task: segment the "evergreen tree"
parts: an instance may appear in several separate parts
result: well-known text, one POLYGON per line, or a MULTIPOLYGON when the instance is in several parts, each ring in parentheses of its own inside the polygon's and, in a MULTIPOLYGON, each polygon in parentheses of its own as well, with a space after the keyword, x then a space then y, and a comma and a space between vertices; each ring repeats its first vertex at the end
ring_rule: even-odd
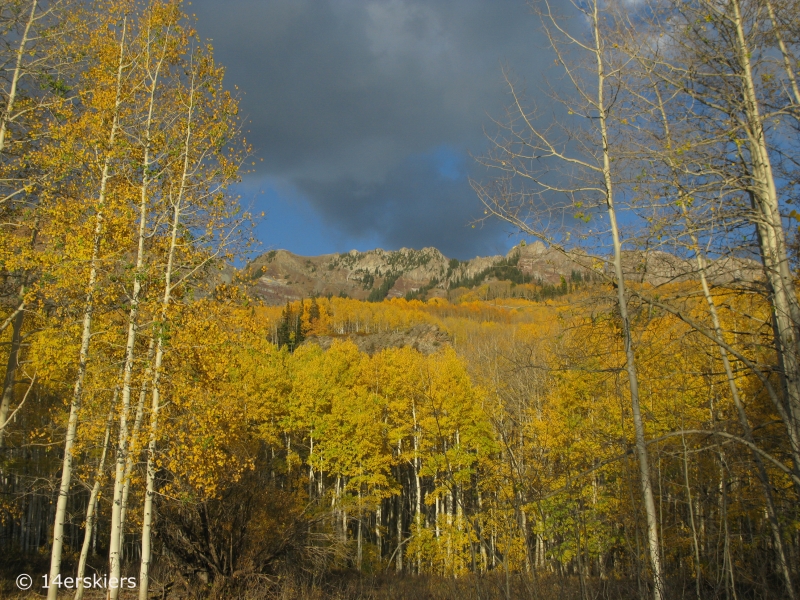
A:
POLYGON ((319 320, 320 316, 320 310, 317 302, 316 297, 312 297, 310 306, 309 311, 309 323, 313 324, 319 320))
POLYGON ((292 318, 292 310, 288 300, 286 306, 282 313, 280 323, 277 329, 277 343, 278 347, 288 346, 291 352, 293 348, 291 342, 291 332, 290 325, 292 318))
POLYGON ((300 345, 305 339, 305 332, 303 326, 303 317, 306 311, 305 302, 301 299, 299 309, 296 315, 293 315, 293 319, 292 323, 293 327, 293 338, 289 348, 291 352, 300 345))

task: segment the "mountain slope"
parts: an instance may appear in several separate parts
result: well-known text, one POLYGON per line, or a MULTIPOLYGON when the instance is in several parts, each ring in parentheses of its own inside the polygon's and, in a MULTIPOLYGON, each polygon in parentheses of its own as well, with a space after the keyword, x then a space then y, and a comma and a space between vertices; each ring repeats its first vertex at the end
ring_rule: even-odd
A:
MULTIPOLYGON (((251 294, 269 304, 278 304, 313 296, 345 296, 356 299, 375 301, 399 297, 444 297, 451 291, 499 281, 510 282, 511 286, 528 283, 544 286, 564 286, 566 281, 583 281, 602 278, 591 270, 591 258, 579 251, 572 251, 567 255, 537 242, 515 246, 506 256, 477 257, 466 262, 448 258, 435 248, 416 250, 404 248, 397 251, 376 250, 305 257, 283 250, 273 250, 258 257, 246 266, 242 273, 251 294)), ((693 263, 664 252, 628 252, 625 258, 625 269, 631 279, 659 285, 693 277, 693 263)), ((715 283, 727 283, 738 280, 751 281, 758 278, 760 272, 757 263, 745 259, 725 258, 711 263, 709 270, 715 283)))

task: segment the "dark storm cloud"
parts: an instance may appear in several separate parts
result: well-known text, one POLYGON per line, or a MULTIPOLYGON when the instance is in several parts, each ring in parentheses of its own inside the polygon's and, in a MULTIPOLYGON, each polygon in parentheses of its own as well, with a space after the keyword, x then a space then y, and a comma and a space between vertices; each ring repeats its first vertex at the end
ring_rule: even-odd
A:
POLYGON ((463 259, 504 252, 504 244, 500 243, 503 229, 498 221, 485 224, 470 222, 469 213, 476 214, 475 195, 468 182, 463 168, 446 147, 428 155, 411 157, 395 167, 378 183, 365 183, 352 179, 341 180, 331 184, 318 183, 312 180, 298 181, 300 188, 309 197, 317 199, 317 205, 327 222, 338 222, 344 233, 354 238, 381 239, 387 248, 435 246, 448 256, 463 259))
POLYGON ((433 245, 457 254, 485 251, 497 235, 496 227, 465 235, 465 226, 478 211, 477 201, 466 180, 467 165, 461 165, 457 177, 442 176, 438 147, 464 159, 468 152, 481 153, 485 145, 483 127, 491 122, 486 114, 499 115, 506 100, 500 66, 506 62, 531 83, 539 82, 544 64, 550 63, 537 22, 522 0, 233 0, 225 2, 201 0, 186 8, 197 13, 200 35, 212 38, 218 60, 227 67, 226 83, 243 89, 242 111, 250 121, 248 138, 264 161, 255 177, 292 186, 303 194, 330 225, 358 237, 376 232, 386 247, 433 245))

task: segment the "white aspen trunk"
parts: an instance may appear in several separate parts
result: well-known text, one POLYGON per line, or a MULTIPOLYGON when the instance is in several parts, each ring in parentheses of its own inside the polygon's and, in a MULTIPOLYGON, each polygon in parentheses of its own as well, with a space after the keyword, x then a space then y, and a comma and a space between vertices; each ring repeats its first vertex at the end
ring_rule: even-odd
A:
POLYGON ((309 478, 308 489, 309 503, 312 498, 313 485, 314 479, 314 470, 312 464, 312 460, 314 448, 314 444, 313 433, 310 436, 310 448, 308 460, 309 466, 309 478))
POLYGON ((537 567, 544 567, 546 563, 545 562, 545 547, 544 540, 542 535, 537 535, 537 555, 536 559, 537 567))
MULTIPOLYGON (((496 559, 497 555, 496 544, 496 529, 494 523, 494 519, 492 519, 493 523, 491 533, 490 541, 491 555, 492 569, 494 570, 496 567, 496 559)), ((492 508, 491 512, 493 517, 494 510, 492 508)))
POLYGON ((171 296, 171 279, 174 255, 177 244, 177 235, 181 210, 179 197, 174 207, 172 233, 165 277, 165 290, 161 309, 160 322, 157 326, 156 339, 156 346, 151 388, 151 408, 146 473, 146 490, 144 503, 141 545, 142 553, 139 580, 139 600, 147 600, 149 584, 149 568, 152 555, 151 540, 153 517, 153 499, 155 492, 155 477, 156 469, 155 460, 159 411, 161 406, 159 384, 164 351, 163 339, 164 335, 164 323, 166 319, 171 296))
POLYGON ((31 1, 31 8, 27 22, 20 40, 16 55, 15 67, 12 75, 11 84, 5 110, 4 110, 0 124, 0 153, 4 152, 6 136, 9 124, 13 117, 13 111, 16 98, 18 85, 22 72, 22 64, 26 49, 29 40, 30 30, 36 18, 35 16, 38 5, 38 0, 31 1))
POLYGON ((531 573, 532 571, 531 550, 529 540, 527 517, 522 505, 521 492, 519 492, 520 512, 520 527, 525 549, 525 567, 526 573, 531 573))
POLYGON ((340 517, 339 512, 340 505, 339 501, 340 497, 340 493, 341 477, 337 475, 334 491, 331 501, 331 511, 333 518, 334 531, 338 534, 339 530, 340 517))
MULTIPOLYGON (((122 404, 120 412, 119 440, 117 451, 109 552, 109 578, 120 579, 124 523, 123 518, 124 513, 123 504, 127 502, 127 478, 130 474, 128 415, 130 407, 131 385, 135 354, 135 345, 138 326, 138 316, 144 261, 149 198, 151 155, 151 131, 159 73, 164 60, 163 53, 150 79, 148 111, 144 133, 142 181, 140 188, 139 223, 137 241, 137 255, 128 321, 125 360, 123 371, 122 394, 122 404)), ((120 587, 110 588, 109 595, 110 600, 116 600, 119 595, 120 587)), ((140 424, 140 413, 137 409, 137 416, 140 424)))
POLYGON ((360 573, 362 566, 362 559, 363 555, 362 544, 362 533, 363 517, 361 508, 361 490, 359 487, 358 496, 358 515, 357 538, 357 552, 356 559, 357 569, 360 573))
POLYGON ((640 407, 638 377, 627 305, 627 298, 624 274, 622 267, 622 250, 613 193, 613 186, 611 174, 611 160, 606 119, 607 109, 604 96, 606 79, 603 57, 603 48, 600 37, 599 5, 596 0, 592 6, 594 48, 597 64, 597 83, 598 87, 596 106, 602 140, 603 158, 603 175, 606 192, 607 213, 611 227, 614 253, 613 263, 617 288, 617 302, 622 326, 633 418, 634 422, 636 452, 639 465, 641 490, 646 515, 648 548, 653 575, 653 600, 662 600, 664 596, 664 583, 661 562, 657 514, 652 486, 644 426, 640 407))
POLYGON ((375 518, 376 522, 375 531, 376 539, 377 551, 379 562, 382 562, 382 546, 382 530, 381 532, 382 524, 382 508, 380 502, 375 513, 375 518))
POLYGON ((78 569, 76 577, 76 586, 75 600, 82 600, 84 592, 83 579, 90 547, 95 529, 98 496, 104 474, 105 464, 110 440, 111 430, 119 388, 115 388, 106 422, 102 454, 95 475, 95 481, 91 491, 86 513, 84 538, 78 564, 78 569))
POLYGON ((440 496, 437 495, 435 499, 435 536, 438 540, 440 536, 440 517, 439 519, 440 511, 440 496))
MULTIPOLYGON (((132 471, 139 449, 136 444, 140 434, 144 413, 144 406, 147 395, 147 384, 152 374, 152 367, 148 366, 144 374, 138 400, 133 429, 130 436, 131 440, 129 449, 127 454, 124 477, 124 481, 120 511, 120 528, 119 532, 120 544, 120 559, 124 559, 124 554, 125 528, 132 471)), ((149 366, 152 361, 154 355, 155 343, 154 338, 150 339, 147 355, 147 362, 149 366)))
POLYGON ((775 15, 774 8, 771 0, 764 0, 773 29, 774 34, 782 56, 784 69, 792 91, 792 101, 796 106, 800 106, 800 92, 792 63, 794 59, 789 52, 786 45, 775 15))
MULTIPOLYGON (((752 449, 752 454, 765 498, 767 513, 780 570, 783 577, 788 597, 792 600, 796 598, 789 565, 783 543, 781 531, 768 474, 760 455, 752 449)), ((693 228, 686 202, 681 201, 680 205, 686 223, 697 265, 704 297, 708 306, 714 331, 719 340, 724 340, 723 332, 715 302, 708 283, 706 258, 693 228)), ((755 446, 752 430, 741 399, 727 350, 722 345, 718 345, 728 385, 745 439, 755 446)), ((672 146, 670 129, 660 94, 656 91, 660 111, 668 146, 670 150, 672 146)), ((694 532, 694 516, 691 510, 691 498, 690 507, 692 526, 696 541, 696 532, 694 532)), ((698 576, 697 591, 699 597, 699 555, 697 557, 698 576)), ((795 465, 798 465, 798 457, 795 455, 795 465)))
POLYGON ((483 515, 483 505, 481 491, 479 488, 477 493, 478 509, 480 515, 479 522, 479 538, 481 561, 481 572, 485 573, 488 567, 488 563, 485 543, 484 538, 483 515))
MULTIPOLYGON (((403 541, 402 506, 402 492, 397 496, 396 505, 396 521, 397 543, 397 551, 395 561, 396 561, 395 566, 397 574, 403 572, 403 550, 402 545, 403 541)), ((398 469, 398 476, 399 474, 399 467, 398 469)))
POLYGON ((697 599, 702 600, 701 587, 701 577, 702 573, 701 568, 700 553, 697 530, 695 523, 694 511, 690 484, 688 464, 688 452, 684 436, 681 436, 683 447, 683 461, 684 481, 686 489, 689 514, 692 532, 695 566, 696 572, 695 583, 697 599))
POLYGON ((446 500, 446 506, 447 534, 447 559, 446 566, 449 571, 452 565, 453 543, 453 493, 452 488, 450 486, 446 500))
MULTIPOLYGON (((776 349, 781 353, 787 396, 787 404, 790 420, 790 436, 796 455, 800 450, 800 354, 798 350, 797 328, 800 324, 800 311, 787 251, 774 175, 753 77, 751 61, 752 52, 746 41, 739 0, 731 0, 736 28, 737 58, 743 71, 741 79, 743 86, 742 92, 747 123, 747 133, 751 159, 755 191, 753 195, 755 208, 758 214, 756 225, 760 232, 759 240, 765 265, 765 273, 770 285, 776 326, 776 349)), ((800 465, 795 464, 795 471, 800 470, 800 465)))
MULTIPOLYGON (((106 155, 103 166, 98 197, 93 236, 93 244, 84 310, 78 367, 70 410, 65 443, 61 480, 56 508, 49 577, 49 581, 54 581, 59 577, 68 495, 72 473, 72 452, 75 442, 83 389, 89 354, 94 305, 94 298, 103 228, 104 215, 103 210, 109 176, 111 157, 106 155)), ((124 53, 127 22, 124 18, 117 73, 115 103, 109 139, 109 148, 113 148, 118 131, 121 100, 122 76, 124 68, 124 53)), ((48 590, 48 600, 56 600, 59 587, 51 585, 48 590)))
POLYGON ((173 214, 170 243, 165 271, 165 284, 160 316, 160 320, 157 326, 155 358, 152 371, 151 396, 151 411, 146 474, 146 491, 144 505, 141 543, 142 553, 139 580, 139 600, 147 600, 149 585, 149 569, 152 556, 151 540, 153 517, 153 499, 155 492, 155 459, 158 430, 158 414, 161 406, 159 384, 164 351, 164 329, 171 300, 172 278, 182 207, 189 171, 189 152, 192 133, 192 122, 194 107, 194 75, 193 73, 190 93, 183 153, 183 167, 178 194, 173 206, 173 214))
MULTIPOLYGON (((401 468, 398 464, 397 471, 397 480, 401 485, 401 489, 400 493, 397 497, 396 504, 396 521, 397 543, 397 551, 395 561, 396 572, 400 574, 403 570, 403 550, 402 546, 403 542, 403 490, 401 482, 402 478, 401 468)), ((402 455, 402 439, 398 439, 398 460, 402 455)))

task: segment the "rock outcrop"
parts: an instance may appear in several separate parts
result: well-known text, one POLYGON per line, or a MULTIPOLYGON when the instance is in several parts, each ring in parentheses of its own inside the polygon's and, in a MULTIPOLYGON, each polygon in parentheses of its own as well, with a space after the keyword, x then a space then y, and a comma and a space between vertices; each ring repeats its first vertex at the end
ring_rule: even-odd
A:
MULTIPOLYGON (((313 296, 343 296, 363 300, 379 300, 423 293, 426 298, 446 296, 450 290, 462 286, 467 288, 494 281, 529 282, 558 287, 563 279, 573 281, 597 278, 597 268, 610 273, 610 264, 592 258, 580 250, 572 250, 565 254, 536 241, 530 244, 520 243, 504 256, 477 257, 468 261, 450 260, 434 247, 417 250, 405 248, 395 251, 376 250, 309 257, 299 256, 285 250, 274 250, 261 255, 246 266, 241 275, 247 281, 250 294, 270 304, 279 304, 313 296)), ((696 278, 694 262, 663 252, 646 252, 626 252, 623 258, 623 267, 630 280, 648 282, 656 285, 696 278)), ((760 276, 760 266, 755 261, 728 257, 709 262, 709 280, 718 285, 757 280, 760 276)))
POLYGON ((361 351, 371 355, 388 348, 410 347, 424 354, 433 354, 445 346, 451 344, 451 340, 448 334, 439 329, 436 325, 428 324, 419 324, 405 331, 365 334, 351 334, 339 336, 313 336, 306 339, 302 344, 315 344, 327 350, 333 344, 334 340, 349 340, 355 343, 361 351))

